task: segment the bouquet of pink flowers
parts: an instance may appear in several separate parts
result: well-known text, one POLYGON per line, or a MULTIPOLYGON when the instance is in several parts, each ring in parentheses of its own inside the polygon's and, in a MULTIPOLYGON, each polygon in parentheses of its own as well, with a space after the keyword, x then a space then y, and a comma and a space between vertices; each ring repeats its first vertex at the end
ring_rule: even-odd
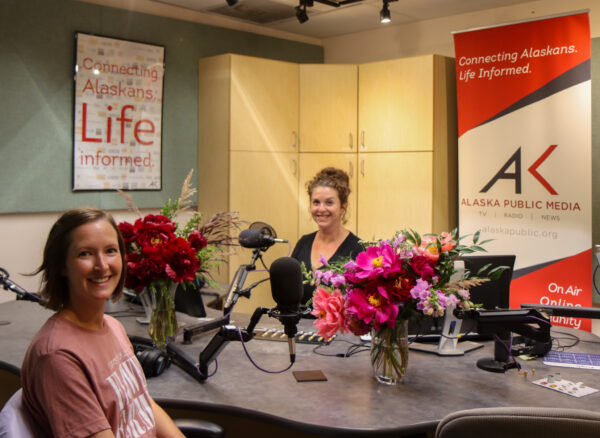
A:
POLYGON ((314 272, 304 272, 306 280, 317 286, 312 301, 313 309, 311 313, 317 318, 314 324, 320 336, 328 339, 337 332, 349 332, 359 335, 366 334, 372 329, 378 331, 388 328, 394 328, 399 321, 427 317, 442 317, 449 306, 468 309, 478 306, 470 301, 469 288, 498 277, 502 272, 502 268, 489 269, 487 265, 476 273, 465 272, 464 276, 457 280, 451 279, 456 270, 454 263, 463 254, 486 250, 481 246, 489 241, 479 242, 479 231, 472 236, 472 245, 467 246, 460 243, 463 238, 457 238, 456 230, 450 233, 420 235, 413 231, 404 230, 397 233, 392 239, 363 243, 366 249, 357 255, 355 259, 325 266, 314 272))

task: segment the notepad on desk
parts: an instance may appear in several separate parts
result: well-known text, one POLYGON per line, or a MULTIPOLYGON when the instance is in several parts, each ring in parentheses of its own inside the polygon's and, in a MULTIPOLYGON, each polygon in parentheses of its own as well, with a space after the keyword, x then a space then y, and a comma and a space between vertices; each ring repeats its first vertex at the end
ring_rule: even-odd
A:
POLYGON ((556 351, 551 349, 543 358, 544 365, 586 369, 593 369, 600 370, 600 354, 577 353, 556 351))

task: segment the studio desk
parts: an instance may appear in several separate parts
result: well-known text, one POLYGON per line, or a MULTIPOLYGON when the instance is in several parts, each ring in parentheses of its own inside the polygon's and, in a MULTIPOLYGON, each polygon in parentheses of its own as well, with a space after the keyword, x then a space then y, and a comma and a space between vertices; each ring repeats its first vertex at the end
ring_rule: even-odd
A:
MULTIPOLYGON (((278 374, 269 374, 255 368, 248 360, 240 342, 230 342, 218 357, 218 371, 201 384, 174 364, 160 376, 148 379, 149 393, 175 417, 193 417, 211 420, 223 426, 227 437, 248 436, 283 436, 287 438, 303 436, 432 436, 438 422, 448 413, 465 409, 502 406, 530 406, 576 408, 595 410, 600 406, 600 392, 577 398, 535 385, 531 381, 553 374, 574 382, 581 382, 590 387, 600 389, 600 371, 547 366, 539 359, 520 362, 527 376, 513 368, 504 374, 487 372, 476 368, 476 359, 493 356, 493 345, 488 341, 484 347, 461 356, 443 357, 427 353, 411 351, 404 383, 394 388, 378 384, 371 375, 368 352, 346 357, 334 356, 346 352, 349 344, 338 338, 329 345, 318 349, 329 357, 314 353, 315 345, 298 344, 296 362, 291 370, 278 374), (298 383, 292 374, 293 370, 322 370, 328 381, 298 383)), ((31 302, 11 301, 0 305, 0 320, 9 323, 0 326, 1 336, 0 360, 20 366, 29 341, 51 312, 31 302)), ((289 365, 288 343, 253 339, 245 345, 253 359, 260 367, 270 370, 281 370, 289 365)), ((131 312, 113 313, 124 325, 130 335, 145 336, 147 327, 137 323, 131 312)), ((212 332, 194 338, 191 344, 178 346, 189 356, 195 358, 212 337, 212 332)), ((553 329, 553 336, 561 337, 563 345, 572 343, 562 332, 574 333, 583 341, 600 341, 598 337, 589 333, 558 327, 553 329)), ((579 342, 571 352, 600 353, 600 344, 592 342, 579 342)), ((279 328, 279 322, 264 316, 257 326, 279 328)), ((232 320, 245 328, 247 315, 236 315, 232 320)), ((192 324, 198 320, 179 314, 179 321, 192 324)), ((311 330, 311 321, 303 320, 300 329, 311 330)), ((350 341, 359 342, 357 337, 347 337, 350 341)))

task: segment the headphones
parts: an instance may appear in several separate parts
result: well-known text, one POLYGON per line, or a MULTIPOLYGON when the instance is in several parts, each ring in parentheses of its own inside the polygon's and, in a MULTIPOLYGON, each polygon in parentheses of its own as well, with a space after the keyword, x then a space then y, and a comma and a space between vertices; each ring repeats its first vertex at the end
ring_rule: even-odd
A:
POLYGON ((151 341, 143 339, 139 341, 134 337, 130 337, 134 350, 135 355, 139 361, 146 378, 154 377, 159 375, 171 365, 171 358, 166 353, 159 349, 152 346, 151 341))

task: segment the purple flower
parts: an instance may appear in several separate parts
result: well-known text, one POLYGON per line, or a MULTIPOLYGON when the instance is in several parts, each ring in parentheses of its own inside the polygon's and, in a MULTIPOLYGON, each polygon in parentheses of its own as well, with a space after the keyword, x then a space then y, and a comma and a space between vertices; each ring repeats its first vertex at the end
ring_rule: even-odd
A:
POLYGON ((335 288, 337 288, 342 285, 346 284, 346 281, 344 276, 340 274, 333 274, 331 280, 331 285, 335 288))

